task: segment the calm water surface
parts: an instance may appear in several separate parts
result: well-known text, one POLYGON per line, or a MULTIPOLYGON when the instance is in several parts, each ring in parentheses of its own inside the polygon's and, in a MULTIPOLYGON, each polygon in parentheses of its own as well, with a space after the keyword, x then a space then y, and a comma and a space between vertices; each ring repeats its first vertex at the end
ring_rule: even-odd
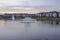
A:
POLYGON ((54 24, 49 24, 49 21, 35 21, 31 23, 28 23, 24 22, 26 23, 19 21, 21 20, 17 21, 11 21, 7 20, 9 21, 1 20, 0 21, 0 40, 60 40, 60 25, 58 24, 57 26, 54 21, 54 24))

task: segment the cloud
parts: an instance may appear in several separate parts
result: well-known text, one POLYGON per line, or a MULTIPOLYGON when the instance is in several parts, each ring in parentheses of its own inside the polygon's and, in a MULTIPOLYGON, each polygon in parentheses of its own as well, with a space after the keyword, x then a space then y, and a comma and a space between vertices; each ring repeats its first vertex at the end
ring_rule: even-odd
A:
POLYGON ((60 4, 60 0, 0 0, 0 6, 18 6, 16 5, 21 6, 35 6, 48 5, 54 5, 59 6, 60 4))

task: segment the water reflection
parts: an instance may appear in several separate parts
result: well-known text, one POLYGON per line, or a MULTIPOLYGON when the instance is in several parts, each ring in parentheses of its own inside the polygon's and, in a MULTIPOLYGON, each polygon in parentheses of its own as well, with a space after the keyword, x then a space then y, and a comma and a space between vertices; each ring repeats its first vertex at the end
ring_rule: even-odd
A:
MULTIPOLYGON (((34 23, 32 23, 33 21, 29 21, 29 19, 31 20, 33 20, 29 18, 29 19, 27 19, 28 21, 26 21, 26 18, 25 21, 23 21, 23 23, 20 20, 14 20, 13 22, 12 20, 0 20, 0 40, 60 40, 60 25, 59 25, 59 21, 36 21, 35 19, 34 23), (58 24, 57 26, 56 24, 58 24), (52 25, 51 25, 52 24, 52 25)), ((23 19, 24 20, 24 19, 23 19)))
POLYGON ((52 24, 59 25, 60 23, 60 21, 58 21, 49 20, 45 21, 41 21, 48 24, 52 24))

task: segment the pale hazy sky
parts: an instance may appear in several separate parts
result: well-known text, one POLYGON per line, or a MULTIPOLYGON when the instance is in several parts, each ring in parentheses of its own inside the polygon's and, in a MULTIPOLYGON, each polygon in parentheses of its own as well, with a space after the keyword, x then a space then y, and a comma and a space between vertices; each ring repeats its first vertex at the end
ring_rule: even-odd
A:
POLYGON ((56 5, 54 6, 60 6, 60 0, 0 0, 0 6, 40 6, 43 5, 52 6, 56 5))
POLYGON ((34 13, 47 11, 59 11, 60 13, 60 0, 0 0, 0 12, 19 12, 30 13, 34 13), (16 6, 17 6, 17 7, 16 8, 16 6), (21 9, 21 7, 22 7, 22 8, 21 9), (27 7, 27 8, 26 9, 26 7, 27 7), (37 8, 37 9, 36 10, 36 8, 37 8), (2 10, 1 11, 1 9, 2 9, 2 10))

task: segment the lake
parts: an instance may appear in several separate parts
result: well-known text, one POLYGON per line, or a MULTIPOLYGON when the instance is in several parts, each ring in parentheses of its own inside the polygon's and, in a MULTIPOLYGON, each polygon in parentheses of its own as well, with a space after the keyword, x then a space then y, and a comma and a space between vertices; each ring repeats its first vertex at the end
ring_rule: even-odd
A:
MULTIPOLYGON (((57 24, 58 22, 57 23, 55 21, 37 21, 36 20, 31 22, 31 21, 26 22, 26 19, 22 19, 22 20, 0 20, 0 40, 60 40, 60 24, 57 24), (22 21, 23 20, 23 21, 22 21), (24 20, 25 20, 25 21, 24 20)), ((28 20, 28 19, 27 19, 28 20)))

